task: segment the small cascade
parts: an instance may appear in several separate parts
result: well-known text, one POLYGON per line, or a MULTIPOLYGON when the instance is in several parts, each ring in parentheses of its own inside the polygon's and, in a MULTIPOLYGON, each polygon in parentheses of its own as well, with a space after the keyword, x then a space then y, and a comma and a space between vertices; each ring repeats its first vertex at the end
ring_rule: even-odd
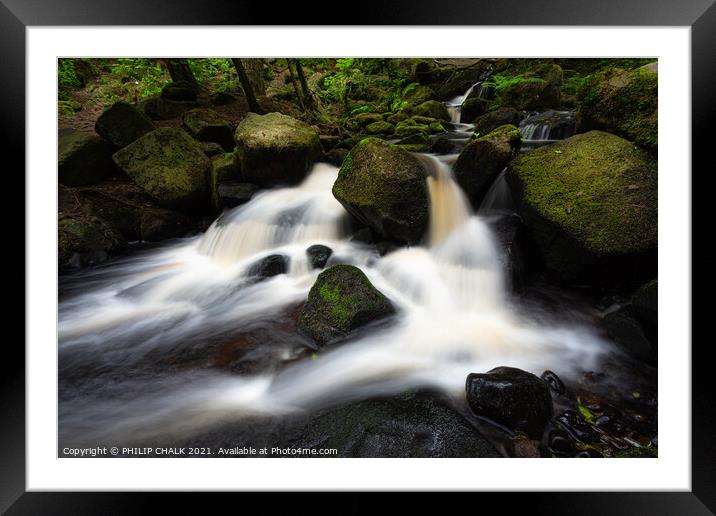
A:
POLYGON ((478 213, 499 212, 513 212, 515 208, 514 202, 508 185, 506 179, 506 173, 507 169, 505 168, 499 174, 487 192, 478 210, 478 213))
POLYGON ((575 113, 572 111, 560 111, 550 110, 545 112, 535 113, 522 120, 519 127, 523 137, 523 145, 526 149, 530 149, 561 140, 573 135, 575 131, 575 113))
POLYGON ((471 85, 465 93, 457 96, 445 102, 448 112, 450 115, 452 124, 461 125, 468 125, 460 123, 461 117, 461 108, 463 103, 471 94, 475 87, 482 84, 482 80, 471 85))

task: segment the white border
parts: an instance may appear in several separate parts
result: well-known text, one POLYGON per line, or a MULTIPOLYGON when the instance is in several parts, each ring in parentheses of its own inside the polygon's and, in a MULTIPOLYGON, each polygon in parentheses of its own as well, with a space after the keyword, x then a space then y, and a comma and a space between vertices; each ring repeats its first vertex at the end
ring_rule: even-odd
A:
POLYGON ((690 307, 690 27, 653 28, 479 27, 431 28, 256 28, 218 27, 196 28, 60 28, 32 27, 27 29, 27 258, 27 490, 121 490, 346 489, 573 490, 691 490, 690 307), (660 318, 659 433, 659 458, 642 460, 436 459, 243 459, 239 461, 208 459, 56 459, 56 262, 56 84, 55 61, 58 56, 226 56, 493 56, 518 57, 659 56, 659 281, 661 313, 669 313, 668 325, 660 318))

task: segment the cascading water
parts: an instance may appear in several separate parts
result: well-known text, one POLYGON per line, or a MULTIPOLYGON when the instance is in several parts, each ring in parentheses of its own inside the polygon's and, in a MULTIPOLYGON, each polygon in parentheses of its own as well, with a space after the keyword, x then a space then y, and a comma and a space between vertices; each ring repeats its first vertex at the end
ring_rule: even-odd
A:
POLYGON ((269 191, 220 217, 203 237, 190 239, 83 273, 84 291, 62 300, 59 313, 60 440, 95 442, 100 438, 134 442, 159 436, 191 435, 212 426, 256 414, 280 414, 317 409, 355 399, 401 392, 410 388, 431 386, 462 400, 466 374, 508 364, 538 373, 548 368, 566 376, 592 365, 603 350, 604 342, 583 326, 557 323, 523 314, 511 304, 503 282, 503 266, 489 227, 480 216, 474 216, 445 159, 423 154, 429 173, 430 219, 426 246, 401 248, 381 257, 371 248, 343 236, 343 209, 330 193, 338 169, 318 163, 302 185, 269 191), (288 256, 293 264, 305 262, 305 248, 319 242, 334 249, 330 263, 353 263, 362 269, 374 285, 394 302, 399 312, 390 323, 361 332, 350 341, 323 351, 313 359, 295 360, 308 345, 306 338, 282 329, 285 313, 304 300, 319 271, 291 265, 291 271, 256 283, 245 276, 246 266, 265 255, 279 253, 288 256), (255 354, 266 348, 272 352, 270 366, 251 374, 228 374, 206 367, 208 349, 248 329, 258 329, 263 337, 255 354), (195 366, 164 373, 160 364, 173 363, 177 356, 191 356, 195 366))
POLYGON ((523 145, 527 148, 532 148, 551 143, 564 139, 574 134, 575 130, 575 113, 572 111, 557 111, 552 110, 544 112, 532 114, 521 121, 519 128, 522 134, 523 140, 523 145))

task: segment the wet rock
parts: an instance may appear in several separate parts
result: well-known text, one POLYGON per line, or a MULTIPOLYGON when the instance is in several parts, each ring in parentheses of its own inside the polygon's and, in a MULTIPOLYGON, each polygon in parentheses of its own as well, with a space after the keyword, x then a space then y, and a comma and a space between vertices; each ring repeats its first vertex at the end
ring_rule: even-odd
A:
POLYGON ((112 158, 117 166, 121 169, 136 183, 165 207, 182 211, 198 212, 208 207, 209 196, 207 189, 207 178, 211 169, 211 162, 204 153, 200 145, 183 130, 176 128, 160 128, 149 133, 114 154, 112 158))
POLYGON ((564 384, 558 376, 553 372, 549 370, 545 370, 540 377, 540 378, 547 383, 552 391, 559 395, 564 395, 566 392, 566 388, 564 384))
POLYGON ((507 125, 498 128, 486 135, 472 140, 461 152, 454 166, 454 174, 458 183, 472 201, 474 206, 478 206, 494 181, 510 160, 517 156, 521 143, 521 134, 515 126, 507 125))
POLYGON ((475 134, 480 135, 486 135, 499 127, 505 125, 509 125, 518 126, 520 122, 527 116, 524 113, 513 108, 507 108, 503 107, 480 116, 473 121, 475 134))
POLYGON ((186 112, 182 117, 183 125, 193 137, 202 142, 212 142, 220 145, 223 150, 230 153, 234 148, 235 144, 232 130, 228 122, 219 115, 216 111, 206 108, 197 108, 186 112))
POLYGON ((654 276, 656 267, 657 221, 657 182, 655 161, 628 141, 604 132, 591 131, 521 155, 509 163, 506 178, 520 214, 546 268, 554 278, 565 283, 579 281, 589 284, 610 285, 628 288, 654 276))
POLYGON ((125 248, 126 242, 122 236, 105 222, 96 217, 78 216, 60 218, 58 222, 58 265, 60 270, 75 268, 100 263, 117 254, 125 248))
POLYGON ((260 279, 264 279, 286 273, 288 269, 288 257, 280 254, 274 254, 261 259, 248 267, 247 274, 249 276, 256 277, 260 279))
POLYGON ((470 123, 478 117, 484 115, 487 111, 489 103, 487 100, 473 98, 469 98, 464 101, 461 107, 461 117, 460 121, 463 123, 470 123))
POLYGON ((308 299, 299 317, 299 328, 321 346, 335 340, 364 325, 384 318, 394 313, 395 309, 390 301, 373 286, 361 270, 351 265, 334 265, 323 271, 319 276, 309 292, 308 299))
POLYGON ((465 145, 465 142, 457 140, 454 136, 447 135, 436 137, 430 141, 427 152, 441 154, 456 154, 460 152, 465 145))
POLYGON ((294 184, 302 180, 313 164, 321 155, 320 141, 317 132, 306 124, 288 116, 278 113, 271 113, 264 115, 249 113, 236 129, 235 140, 244 180, 262 186, 281 184, 294 184))
POLYGON ((419 159, 404 150, 375 138, 366 138, 354 147, 344 161, 333 189, 333 195, 357 220, 371 228, 383 237, 409 243, 416 243, 420 241, 427 227, 428 219, 428 198, 425 177, 425 171, 419 159))
POLYGON ((548 384, 536 376, 520 369, 508 367, 498 367, 486 373, 470 373, 466 381, 467 400, 471 409, 476 415, 488 418, 514 431, 520 431, 534 438, 541 438, 545 427, 552 415, 552 403, 548 384))
POLYGON ((333 252, 332 249, 323 245, 317 244, 311 246, 306 249, 306 253, 310 264, 313 269, 322 269, 326 264, 328 260, 333 252))
POLYGON ((70 186, 95 184, 100 182, 113 174, 115 170, 111 157, 114 150, 111 145, 103 141, 96 135, 72 129, 61 129, 58 133, 58 177, 59 183, 70 186))
POLYGON ((450 120, 450 115, 446 107, 443 103, 433 100, 429 100, 416 106, 411 109, 413 115, 428 117, 449 122, 450 120))
POLYGON ((629 305, 606 315, 603 320, 603 324, 608 334, 625 352, 634 357, 652 363, 656 361, 657 350, 650 340, 644 328, 636 318, 633 310, 629 305))
POLYGON ((143 113, 133 106, 125 102, 120 101, 105 109, 98 118, 95 124, 95 131, 106 141, 119 148, 125 147, 137 139, 155 129, 154 125, 150 119, 143 113))
POLYGON ((324 157, 324 161, 338 167, 340 167, 348 154, 350 150, 343 148, 335 148, 325 153, 324 157))
POLYGON ((568 111, 561 111, 549 110, 526 118, 522 120, 521 125, 526 127, 532 125, 538 128, 541 126, 549 126, 549 132, 544 139, 557 140, 565 139, 575 134, 575 121, 574 112, 568 111))
POLYGON ((217 188, 219 207, 223 209, 228 209, 247 203, 259 189, 259 187, 253 184, 234 181, 227 181, 219 184, 217 188))
POLYGON ((658 323, 658 281, 655 279, 640 287, 632 296, 632 307, 635 313, 644 323, 649 324, 655 327, 658 323))

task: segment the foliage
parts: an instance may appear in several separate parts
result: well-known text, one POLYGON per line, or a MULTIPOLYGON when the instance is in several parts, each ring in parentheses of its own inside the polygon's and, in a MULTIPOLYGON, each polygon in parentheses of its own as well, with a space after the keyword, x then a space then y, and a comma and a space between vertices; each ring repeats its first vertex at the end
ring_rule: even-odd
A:
POLYGON ((238 78, 234 67, 230 59, 226 58, 205 58, 201 59, 188 59, 189 65, 198 82, 206 89, 213 91, 235 91, 240 88, 238 78))
POLYGON ((488 86, 492 86, 497 94, 502 91, 510 88, 518 84, 527 83, 544 83, 546 80, 535 77, 529 77, 522 75, 513 76, 495 75, 491 79, 491 81, 484 82, 483 85, 488 86))
POLYGON ((58 61, 58 86, 60 90, 77 88, 82 84, 76 74, 74 64, 75 59, 61 58, 58 61))

